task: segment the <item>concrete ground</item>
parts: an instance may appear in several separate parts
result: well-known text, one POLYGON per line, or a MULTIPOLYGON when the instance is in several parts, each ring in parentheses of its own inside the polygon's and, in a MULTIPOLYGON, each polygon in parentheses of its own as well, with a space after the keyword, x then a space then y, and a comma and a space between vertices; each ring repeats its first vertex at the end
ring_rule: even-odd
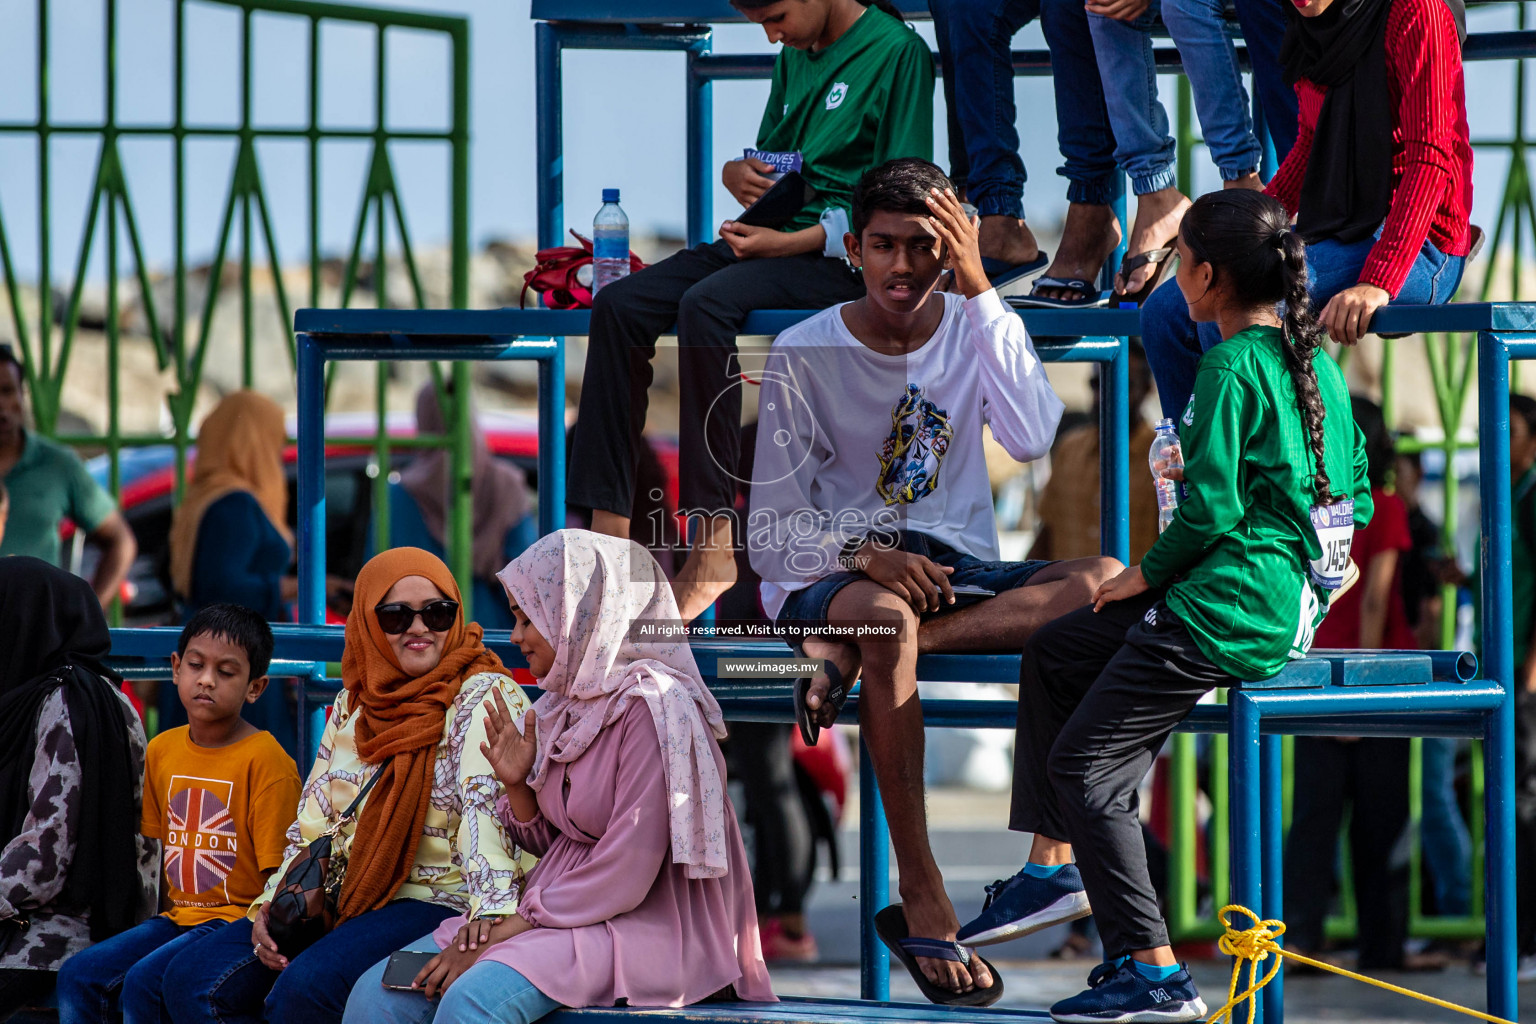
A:
MULTIPOLYGON (((979 912, 984 884, 1016 872, 1027 850, 1027 837, 1006 832, 1007 795, 936 789, 929 794, 931 839, 962 922, 979 912)), ((848 809, 842 838, 843 880, 818 880, 806 913, 821 950, 821 961, 811 965, 770 965, 776 991, 782 995, 857 997, 859 993, 858 959, 857 804, 848 809)), ((1286 988, 1287 1022, 1352 1020, 1372 1022, 1473 1020, 1445 1010, 1332 975, 1288 977, 1286 988)), ((1064 926, 982 951, 1002 973, 1006 991, 1002 1006, 1041 1009, 1082 989, 1088 970, 1097 963, 1096 954, 1088 959, 1056 960, 1047 958, 1067 932, 1064 926)), ((1387 981, 1480 1010, 1484 1008, 1485 981, 1460 960, 1442 972, 1381 975, 1387 981)), ((1204 999, 1213 1010, 1225 1001, 1231 961, 1210 954, 1190 962, 1204 999)), ((922 1002, 921 995, 898 965, 892 971, 892 999, 922 1002)), ((1521 1016, 1536 1016, 1536 984, 1521 986, 1521 1016)))

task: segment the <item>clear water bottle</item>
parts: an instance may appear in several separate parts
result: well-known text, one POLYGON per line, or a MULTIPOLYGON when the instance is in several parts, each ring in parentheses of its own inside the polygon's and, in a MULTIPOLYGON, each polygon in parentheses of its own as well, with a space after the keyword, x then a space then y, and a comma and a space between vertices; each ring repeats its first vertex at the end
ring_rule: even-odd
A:
POLYGON ((1175 513, 1180 503, 1181 484, 1164 476, 1164 470, 1184 467, 1179 438, 1172 419, 1164 418, 1156 425, 1154 439, 1149 452, 1149 463, 1156 491, 1159 511, 1158 525, 1160 534, 1173 521, 1175 513))
POLYGON ((608 284, 627 276, 630 270, 629 220, 619 204, 620 189, 609 188, 602 191, 603 204, 593 222, 594 261, 593 293, 595 294, 608 284))

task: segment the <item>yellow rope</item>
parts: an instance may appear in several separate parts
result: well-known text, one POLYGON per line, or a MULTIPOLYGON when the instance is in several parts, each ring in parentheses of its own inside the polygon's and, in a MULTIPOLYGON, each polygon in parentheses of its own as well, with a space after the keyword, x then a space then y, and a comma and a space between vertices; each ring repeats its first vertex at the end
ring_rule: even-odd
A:
POLYGON ((1262 920, 1254 912, 1240 905, 1227 905, 1219 914, 1226 931, 1217 944, 1221 952, 1234 957, 1228 1002, 1207 1019, 1207 1024, 1216 1024, 1224 1020, 1231 1024, 1236 1010, 1244 1000, 1248 1001, 1248 1023, 1254 1024, 1257 1008, 1255 997, 1279 972, 1282 958, 1288 959, 1495 1024, 1514 1024, 1505 1019, 1352 972, 1281 948, 1275 940, 1285 932, 1285 923, 1277 920, 1262 920), (1235 928, 1227 917, 1232 913, 1244 915, 1254 923, 1246 929, 1235 928), (1248 981, 1243 993, 1237 991, 1244 962, 1248 964, 1248 981), (1272 953, 1276 954, 1267 971, 1256 982, 1259 966, 1272 953))

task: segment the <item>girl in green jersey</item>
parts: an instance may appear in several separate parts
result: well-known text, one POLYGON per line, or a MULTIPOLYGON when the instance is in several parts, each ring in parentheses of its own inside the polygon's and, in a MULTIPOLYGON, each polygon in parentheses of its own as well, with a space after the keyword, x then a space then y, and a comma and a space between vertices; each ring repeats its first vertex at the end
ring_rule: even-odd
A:
POLYGON ((1371 506, 1363 439, 1354 425, 1347 388, 1336 364, 1318 350, 1323 332, 1309 302, 1304 245, 1279 202, 1254 191, 1230 190, 1203 196, 1185 216, 1179 240, 1179 284, 1194 320, 1216 322, 1224 340, 1204 355, 1181 426, 1188 496, 1143 561, 1100 587, 1093 604, 1039 629, 1024 650, 1011 828, 1035 834, 1028 864, 1012 879, 995 887, 988 908, 959 934, 973 945, 1005 939, 1092 911, 1098 924, 1108 961, 1089 975, 1089 989, 1052 1007, 1052 1017, 1068 1024, 1195 1021, 1207 1011, 1187 971, 1173 957, 1150 879, 1137 813, 1137 788, 1170 732, 1211 688, 1270 677, 1306 651, 1330 596, 1344 581, 1353 530, 1369 521, 1371 506))

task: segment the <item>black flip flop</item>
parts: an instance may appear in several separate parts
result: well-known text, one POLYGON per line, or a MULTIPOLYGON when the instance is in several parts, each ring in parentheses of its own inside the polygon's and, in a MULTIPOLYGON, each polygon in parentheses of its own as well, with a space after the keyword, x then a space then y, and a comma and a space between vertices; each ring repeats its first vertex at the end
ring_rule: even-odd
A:
MULTIPOLYGON (((815 747, 822 727, 811 719, 811 711, 806 703, 813 676, 796 679, 794 694, 794 705, 796 722, 799 727, 802 739, 807 747, 815 747)), ((845 685, 840 669, 831 661, 823 659, 823 665, 830 684, 825 702, 831 706, 835 714, 841 712, 849 693, 849 687, 845 685)), ((797 658, 805 658, 803 647, 796 645, 792 648, 797 658)))
POLYGON ((1133 293, 1114 291, 1111 300, 1121 303, 1134 303, 1139 307, 1145 304, 1150 295, 1162 283, 1170 264, 1170 260, 1178 253, 1171 239, 1168 245, 1124 257, 1116 280, 1128 280, 1130 275, 1143 266, 1153 265, 1156 269, 1139 290, 1133 293))
POLYGON ((1016 297, 1010 297, 1006 301, 1015 308, 1092 308, 1107 305, 1108 297, 1089 281, 1082 279, 1066 279, 1047 276, 1041 276, 1035 280, 1030 295, 1016 297), (1082 297, 1075 299, 1047 298, 1036 293, 1047 288, 1075 291, 1082 297))
POLYGON ((926 998, 936 1004, 955 1006, 990 1006, 1003 996, 1003 981, 996 968, 974 951, 952 941, 909 936, 903 905, 898 903, 886 907, 875 916, 875 926, 878 935, 896 959, 901 962, 926 998), (962 993, 935 985, 927 979, 915 960, 918 956, 953 961, 969 966, 974 957, 987 966, 993 977, 993 984, 986 989, 978 988, 962 993))

